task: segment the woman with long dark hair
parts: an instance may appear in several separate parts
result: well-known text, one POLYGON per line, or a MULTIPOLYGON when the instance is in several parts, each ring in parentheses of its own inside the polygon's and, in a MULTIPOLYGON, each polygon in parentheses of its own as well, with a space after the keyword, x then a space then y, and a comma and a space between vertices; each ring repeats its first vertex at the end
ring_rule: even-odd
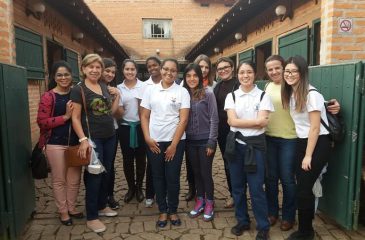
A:
POLYGON ((321 119, 328 124, 324 102, 324 98, 314 87, 309 84, 308 73, 308 66, 304 58, 300 56, 295 56, 290 58, 285 62, 284 69, 284 78, 285 82, 282 85, 281 92, 282 102, 284 109, 289 109, 291 117, 293 118, 297 135, 296 163, 295 161, 297 186, 297 202, 299 226, 297 231, 291 234, 288 239, 290 240, 309 239, 314 239, 314 232, 312 224, 314 217, 315 198, 312 189, 323 168, 328 162, 328 157, 327 155, 330 150, 330 142, 329 133, 321 123, 321 119))
POLYGON ((183 75, 184 86, 189 92, 191 99, 191 105, 189 115, 189 119, 186 131, 186 158, 190 159, 195 181, 195 188, 197 191, 196 203, 194 209, 190 211, 189 216, 195 218, 204 212, 203 219, 205 221, 209 221, 213 220, 214 214, 214 185, 212 175, 212 165, 217 143, 218 127, 218 115, 215 97, 213 92, 204 87, 203 80, 203 75, 198 64, 191 63, 186 68, 183 75))
POLYGON ((38 111, 37 120, 40 130, 39 148, 45 147, 48 161, 51 168, 51 172, 53 191, 55 201, 60 217, 61 223, 67 226, 73 225, 71 217, 82 218, 84 215, 76 210, 77 195, 79 190, 81 173, 81 167, 67 167, 64 153, 69 143, 72 145, 77 145, 77 139, 73 129, 69 135, 71 124, 70 119, 75 106, 70 99, 70 92, 72 84, 72 73, 70 65, 64 61, 59 61, 54 63, 51 70, 49 87, 48 91, 43 94, 40 101, 38 111))
POLYGON ((118 88, 122 94, 120 103, 124 108, 124 112, 119 127, 118 134, 123 157, 124 174, 126 178, 128 186, 128 190, 124 198, 125 203, 130 202, 135 195, 138 202, 143 201, 144 197, 142 186, 145 173, 146 163, 146 148, 140 123, 138 97, 143 89, 144 83, 137 78, 137 66, 136 62, 130 59, 127 59, 123 61, 121 68, 124 76, 123 83, 119 84, 118 88), (136 172, 135 169, 135 164, 136 166, 136 172))

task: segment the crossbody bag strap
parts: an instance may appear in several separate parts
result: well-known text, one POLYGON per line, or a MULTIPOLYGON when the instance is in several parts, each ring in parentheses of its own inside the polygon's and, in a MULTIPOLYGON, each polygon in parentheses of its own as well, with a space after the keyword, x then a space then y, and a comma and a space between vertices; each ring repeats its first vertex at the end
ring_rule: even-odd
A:
POLYGON ((88 133, 88 137, 91 138, 89 123, 88 117, 88 113, 86 105, 85 95, 83 87, 80 84, 81 90, 81 92, 83 104, 83 109, 84 107, 86 121, 88 133))

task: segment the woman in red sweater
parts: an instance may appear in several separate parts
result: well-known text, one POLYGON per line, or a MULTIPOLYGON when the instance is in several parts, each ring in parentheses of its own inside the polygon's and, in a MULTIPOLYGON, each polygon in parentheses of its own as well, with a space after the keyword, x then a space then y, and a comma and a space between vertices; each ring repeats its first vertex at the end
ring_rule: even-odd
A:
POLYGON ((67 226, 73 225, 71 217, 83 218, 83 214, 75 209, 80 183, 81 171, 81 167, 73 167, 67 168, 64 153, 69 143, 74 146, 77 141, 76 136, 72 129, 71 134, 69 134, 71 122, 70 120, 73 109, 73 105, 70 99, 70 92, 72 81, 71 67, 66 61, 60 61, 53 64, 50 76, 49 91, 45 92, 42 96, 39 104, 37 120, 40 130, 39 148, 45 147, 48 161, 51 168, 51 173, 54 197, 60 216, 61 223, 67 226))

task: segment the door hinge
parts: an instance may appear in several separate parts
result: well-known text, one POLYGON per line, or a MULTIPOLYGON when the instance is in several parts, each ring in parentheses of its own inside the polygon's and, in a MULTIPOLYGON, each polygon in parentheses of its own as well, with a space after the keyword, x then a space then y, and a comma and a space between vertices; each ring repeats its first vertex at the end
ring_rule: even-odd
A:
POLYGON ((355 200, 354 199, 353 204, 352 211, 353 209, 352 213, 357 215, 359 211, 359 201, 355 200))
POLYGON ((365 93, 365 82, 364 77, 363 77, 359 74, 358 73, 356 77, 358 85, 358 89, 361 95, 364 95, 365 93))

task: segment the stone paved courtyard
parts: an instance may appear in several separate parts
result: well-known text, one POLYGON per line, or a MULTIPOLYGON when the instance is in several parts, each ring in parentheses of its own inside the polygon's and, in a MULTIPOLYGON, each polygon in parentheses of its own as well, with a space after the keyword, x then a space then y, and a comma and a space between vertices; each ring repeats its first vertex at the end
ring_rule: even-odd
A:
MULTIPOLYGON (((180 204, 178 209, 182 224, 180 227, 173 227, 168 224, 165 229, 158 229, 155 224, 158 214, 158 210, 156 205, 152 208, 145 208, 144 201, 140 204, 134 199, 129 204, 125 204, 122 199, 127 190, 127 186, 122 169, 121 155, 118 151, 116 162, 116 177, 115 196, 121 205, 118 216, 113 218, 101 218, 107 227, 106 232, 99 234, 91 232, 85 225, 85 219, 80 220, 74 219, 74 226, 62 226, 59 221, 57 211, 53 200, 50 177, 46 180, 36 180, 36 213, 33 219, 29 221, 23 234, 20 239, 29 240, 68 240, 95 239, 118 240, 122 239, 135 240, 173 239, 188 240, 241 239, 249 240, 254 239, 256 234, 255 227, 255 223, 252 212, 250 211, 251 221, 251 230, 245 233, 238 238, 231 234, 229 229, 236 224, 233 209, 224 209, 223 206, 228 192, 225 178, 223 162, 221 155, 218 151, 214 161, 213 172, 213 176, 215 184, 215 197, 216 213, 214 221, 210 222, 204 222, 201 218, 190 219, 186 213, 192 209, 193 202, 187 202, 182 199, 187 191, 185 164, 182 165, 180 204)), ((316 234, 316 239, 328 240, 337 239, 348 239, 361 240, 365 239, 365 226, 359 226, 359 231, 348 231, 343 229, 321 214, 317 215, 314 223, 316 234)), ((270 231, 271 240, 283 240, 293 231, 283 232, 279 229, 280 224, 277 223, 270 231)), ((84 188, 82 183, 78 200, 78 209, 84 211, 84 188)))

